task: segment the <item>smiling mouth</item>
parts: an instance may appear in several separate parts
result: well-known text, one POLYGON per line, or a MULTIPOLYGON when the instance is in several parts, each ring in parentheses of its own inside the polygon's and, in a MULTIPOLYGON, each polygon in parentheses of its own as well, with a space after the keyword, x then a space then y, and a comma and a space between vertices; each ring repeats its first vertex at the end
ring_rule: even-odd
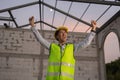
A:
POLYGON ((67 37, 62 37, 65 38, 67 37))

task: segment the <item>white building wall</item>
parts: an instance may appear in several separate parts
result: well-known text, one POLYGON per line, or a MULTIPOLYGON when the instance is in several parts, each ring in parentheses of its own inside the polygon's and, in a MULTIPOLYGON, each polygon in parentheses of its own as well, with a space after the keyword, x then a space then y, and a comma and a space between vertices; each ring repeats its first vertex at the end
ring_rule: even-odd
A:
MULTIPOLYGON (((50 52, 49 51, 43 48, 37 41, 33 34, 30 30, 18 29, 9 29, 1 28, 0 31, 0 80, 39 80, 45 80, 47 66, 48 62, 47 64, 48 55, 44 54, 46 53, 50 52)), ((75 80, 99 80, 99 58, 97 52, 97 48, 96 41, 95 38, 90 46, 89 46, 85 49, 83 49, 76 54, 75 55, 76 60, 75 75, 75 80)), ((75 42, 83 40, 85 38, 86 34, 80 33, 69 33, 68 38, 70 43, 71 42, 75 42)), ((44 31, 44 36, 48 41, 52 42, 56 42, 53 35, 54 33, 55 32, 48 31, 44 31)))

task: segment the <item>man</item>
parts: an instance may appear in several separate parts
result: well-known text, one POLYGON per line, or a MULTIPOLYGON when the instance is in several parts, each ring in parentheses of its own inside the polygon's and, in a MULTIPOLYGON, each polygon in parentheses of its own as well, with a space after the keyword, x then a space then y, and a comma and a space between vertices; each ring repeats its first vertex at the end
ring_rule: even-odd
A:
POLYGON ((53 43, 51 43, 44 39, 40 34, 35 28, 34 21, 34 17, 32 16, 33 17, 29 18, 30 25, 33 27, 31 28, 38 41, 46 48, 49 50, 48 68, 46 78, 46 80, 74 80, 74 74, 75 64, 74 53, 77 53, 77 51, 88 46, 90 44, 94 37, 96 33, 95 34, 96 28, 96 23, 95 21, 91 21, 92 29, 90 33, 90 34, 87 35, 86 39, 81 42, 76 43, 72 44, 74 43, 68 43, 66 42, 67 38, 68 30, 66 27, 59 27, 56 31, 54 35, 56 40, 60 43, 59 44, 53 43))

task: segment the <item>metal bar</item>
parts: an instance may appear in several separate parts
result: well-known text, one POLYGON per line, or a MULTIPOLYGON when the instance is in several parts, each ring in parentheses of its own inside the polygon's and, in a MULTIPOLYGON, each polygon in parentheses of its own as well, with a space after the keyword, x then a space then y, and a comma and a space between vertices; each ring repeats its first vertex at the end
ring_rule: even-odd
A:
MULTIPOLYGON (((52 22, 52 26, 53 25, 55 16, 55 10, 54 10, 52 22)), ((57 5, 57 0, 56 0, 55 5, 55 9, 57 5)))
POLYGON ((14 21, 11 19, 6 19, 0 18, 0 20, 5 21, 14 21))
POLYGON ((0 20, 7 21, 13 21, 11 17, 6 17, 0 16, 0 20))
MULTIPOLYGON (((83 16, 84 16, 91 4, 89 4, 86 9, 83 13, 81 17, 80 18, 81 20, 83 16)), ((73 32, 78 25, 79 23, 79 21, 78 21, 72 31, 73 32)))
MULTIPOLYGON (((70 5, 67 13, 69 13, 73 2, 72 1, 70 5)), ((64 20, 63 25, 63 27, 67 19, 67 14, 64 20)))
MULTIPOLYGON (((44 21, 44 5, 42 5, 42 21, 44 21)), ((44 25, 41 26, 44 28, 44 25)), ((44 0, 43 1, 44 3, 44 0)))
POLYGON ((58 29, 56 27, 47 23, 43 21, 39 21, 45 24, 46 25, 50 26, 51 28, 58 29))
POLYGON ((96 21, 98 21, 107 11, 111 8, 111 4, 101 15, 96 21))
POLYGON ((13 16, 10 10, 8 12, 10 15, 17 28, 18 28, 18 25, 13 16))
MULTIPOLYGON (((42 21, 41 10, 41 0, 39 0, 39 13, 40 21, 42 21)), ((42 31, 42 23, 40 23, 40 28, 42 31)))
MULTIPOLYGON (((43 72, 42 74, 43 70, 43 58, 41 57, 39 63, 41 66, 39 66, 39 71, 38 75, 39 73, 38 80, 41 80, 42 76, 43 72)), ((42 20, 42 12, 41 8, 42 10, 41 0, 39 0, 39 11, 40 21, 43 21, 42 20)), ((38 57, 45 55, 44 54, 44 49, 41 45, 40 48, 41 49, 40 52, 40 56, 38 57)), ((43 27, 41 22, 40 22, 41 34, 44 38, 44 34, 43 29, 42 27, 43 27)))
POLYGON ((99 33, 103 30, 113 21, 117 18, 120 17, 120 10, 114 15, 113 15, 111 19, 110 19, 98 29, 97 33, 99 33))
POLYGON ((89 2, 89 4, 84 12, 80 18, 81 20, 82 18, 85 14, 89 8, 91 4, 89 2))
POLYGON ((88 30, 92 28, 90 26, 85 32, 86 34, 88 30))
POLYGON ((76 20, 85 24, 89 26, 91 26, 91 24, 85 21, 81 20, 78 18, 65 12, 59 9, 55 8, 52 6, 43 2, 41 2, 42 4, 46 6, 55 10, 59 12, 72 18, 76 20))
MULTIPOLYGON (((59 9, 55 8, 52 6, 45 3, 41 1, 40 0, 41 4, 42 4, 57 11, 72 18, 78 21, 90 26, 90 24, 82 20, 81 20, 78 18, 72 15, 68 14, 65 12, 59 9)), ((18 6, 5 9, 1 10, 0 9, 0 13, 3 12, 11 10, 15 10, 16 9, 25 7, 37 4, 39 3, 39 1, 35 1, 37 2, 34 2, 22 5, 18 6)))
MULTIPOLYGON (((31 24, 27 24, 17 27, 20 28, 25 27, 30 25, 31 24)), ((35 24, 40 23, 40 21, 36 21, 35 24)))
POLYGON ((120 6, 120 2, 118 1, 119 2, 113 1, 106 1, 94 0, 58 0, 61 1, 71 1, 76 2, 89 3, 99 4, 104 5, 109 5, 120 6))
MULTIPOLYGON (((35 24, 40 23, 40 22, 46 25, 52 27, 50 28, 58 29, 56 27, 47 23, 43 21, 36 21, 35 24)), ((26 25, 19 26, 19 28, 25 27, 31 25, 29 24, 24 24, 26 25)))
MULTIPOLYGON (((107 11, 111 8, 111 4, 101 15, 96 21, 97 22, 107 11)), ((90 27, 84 32, 87 33, 87 31, 92 27, 90 27)))
POLYGON ((38 1, 34 2, 32 2, 30 3, 17 6, 13 7, 0 10, 0 13, 5 12, 11 10, 13 10, 25 7, 37 4, 40 2, 38 1))

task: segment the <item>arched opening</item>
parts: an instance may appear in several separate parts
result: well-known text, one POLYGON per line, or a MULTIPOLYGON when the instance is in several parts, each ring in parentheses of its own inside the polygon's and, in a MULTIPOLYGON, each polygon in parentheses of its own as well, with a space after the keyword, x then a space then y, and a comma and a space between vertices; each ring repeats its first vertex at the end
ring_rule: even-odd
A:
POLYGON ((118 37, 117 36, 114 32, 110 32, 107 36, 104 43, 104 51, 105 59, 105 63, 111 63, 109 62, 114 61, 118 59, 119 57, 120 59, 120 53, 119 49, 120 51, 118 37))
POLYGON ((106 75, 107 80, 120 80, 120 75, 119 77, 120 71, 119 72, 120 60, 120 54, 119 41, 117 36, 114 32, 110 32, 107 36, 104 43, 104 49, 105 61, 106 69, 106 73, 107 77, 106 75))

